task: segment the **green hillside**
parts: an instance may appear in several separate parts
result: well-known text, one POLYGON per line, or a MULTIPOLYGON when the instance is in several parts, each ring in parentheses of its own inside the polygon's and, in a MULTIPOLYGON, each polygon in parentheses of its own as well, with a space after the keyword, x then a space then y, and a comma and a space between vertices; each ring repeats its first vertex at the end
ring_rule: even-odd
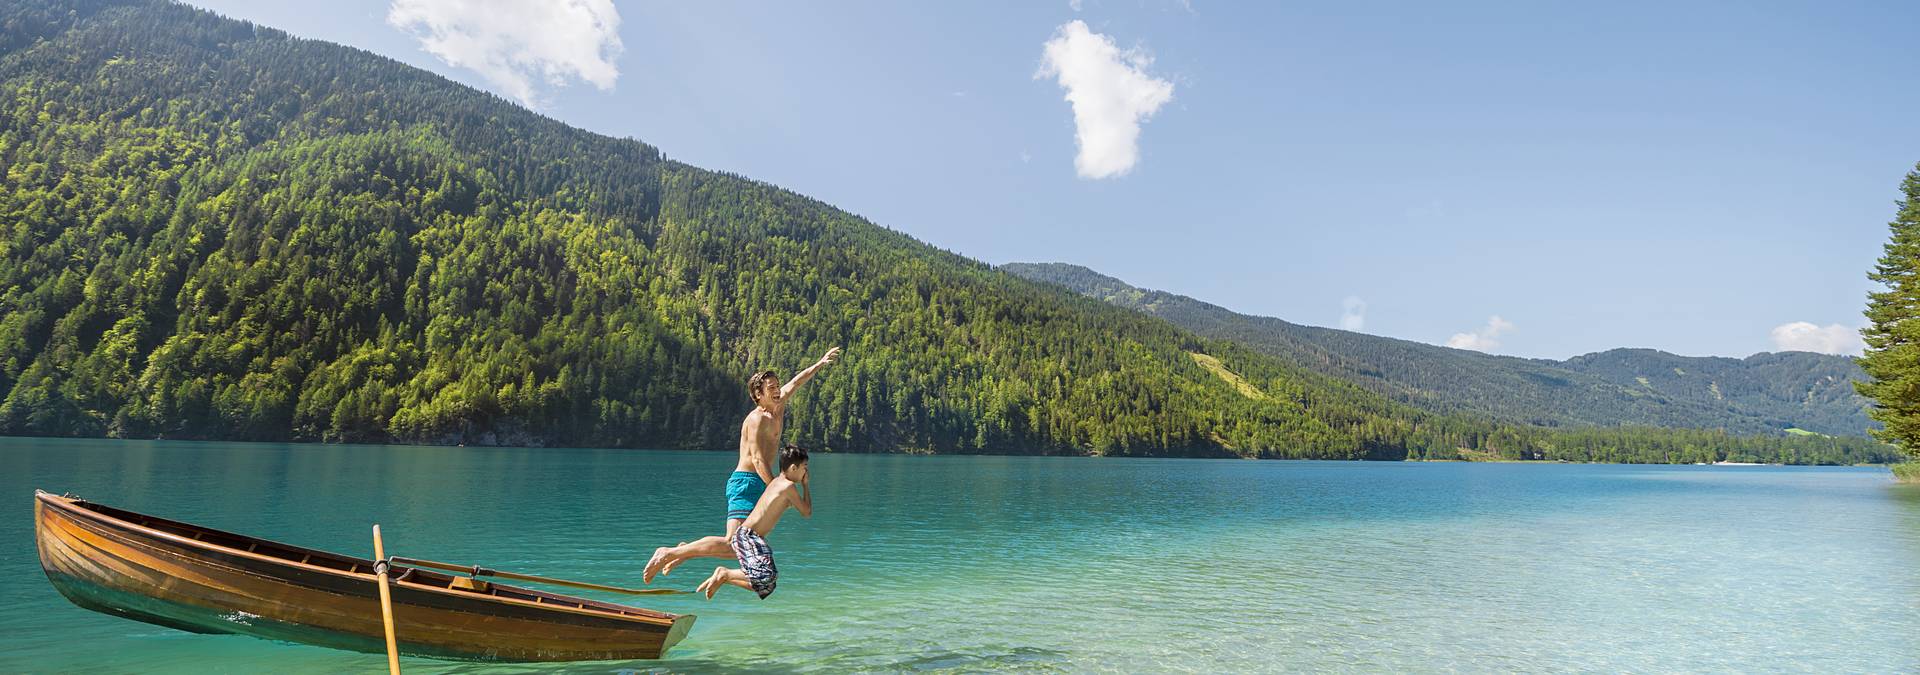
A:
POLYGON ((1239 314, 1189 297, 1142 289, 1082 267, 1057 263, 1010 263, 1000 269, 1031 279, 1057 284, 1098 299, 1160 317, 1206 337, 1233 341, 1301 367, 1356 383, 1393 398, 1428 410, 1489 416, 1506 421, 1543 426, 1605 426, 1638 425, 1684 428, 1719 428, 1741 433, 1777 433, 1791 427, 1832 435, 1865 436, 1871 424, 1864 412, 1866 401, 1852 391, 1852 382, 1865 376, 1849 358, 1800 352, 1759 354, 1745 359, 1678 356, 1653 350, 1619 349, 1581 356, 1562 362, 1501 356, 1239 314))
POLYGON ((1369 395, 1151 321, 1005 275, 774 186, 663 160, 652 146, 572 129, 496 98, 365 52, 297 38, 168 2, 24 2, 6 6, 7 51, 0 59, 0 159, 8 176, 0 202, 8 224, 0 300, 0 428, 9 433, 154 437, 705 447, 730 445, 747 402, 743 379, 755 367, 799 367, 833 344, 845 345, 848 358, 806 390, 793 414, 795 438, 837 450, 1224 453, 1294 452, 1336 457, 1395 451, 1430 431, 1424 420, 1383 418, 1389 406, 1369 395), (1195 363, 1189 353, 1215 351, 1219 359, 1281 397, 1252 401, 1195 363), (1355 430, 1366 419, 1393 429, 1355 430))
POLYGON ((1796 428, 1824 434, 1866 436, 1869 429, 1879 427, 1865 415, 1869 401, 1855 392, 1853 382, 1866 380, 1866 375, 1850 357, 1804 352, 1759 353, 1742 359, 1715 357, 1685 357, 1650 349, 1616 349, 1579 356, 1561 362, 1562 367, 1598 377, 1622 387, 1643 389, 1675 400, 1723 403, 1746 414, 1757 416, 1774 428, 1796 428))
POLYGON ((652 146, 573 129, 495 97, 363 51, 307 40, 160 0, 34 0, 0 5, 0 269, 0 434, 640 447, 731 447, 745 409, 744 376, 762 366, 789 372, 839 344, 847 356, 805 389, 791 413, 789 440, 837 451, 1078 453, 1399 459, 1480 455, 1611 461, 1690 461, 1727 455, 1813 463, 1876 459, 1883 446, 1833 438, 1761 439, 1634 430, 1570 436, 1410 407, 1338 379, 936 249, 817 201, 764 183, 664 160, 652 146))

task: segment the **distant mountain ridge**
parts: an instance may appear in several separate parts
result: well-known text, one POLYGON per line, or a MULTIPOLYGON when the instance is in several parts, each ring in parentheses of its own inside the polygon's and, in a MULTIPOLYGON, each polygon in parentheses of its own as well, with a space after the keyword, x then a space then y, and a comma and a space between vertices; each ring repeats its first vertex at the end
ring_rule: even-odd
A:
POLYGON ((1831 435, 1864 436, 1872 424, 1863 411, 1868 402, 1854 392, 1850 383, 1866 376, 1848 357, 1801 352, 1761 353, 1743 359, 1681 356, 1650 349, 1613 349, 1560 361, 1499 356, 1341 330, 1301 325, 1274 318, 1245 315, 1189 297, 1141 288, 1081 266, 1061 263, 1007 263, 999 269, 1030 279, 1055 284, 1094 298, 1156 316, 1206 337, 1233 341, 1301 367, 1352 382, 1398 400, 1435 411, 1482 414, 1506 421, 1548 426, 1600 426, 1645 425, 1687 428, 1720 428, 1742 433, 1776 433, 1791 428, 1831 435))

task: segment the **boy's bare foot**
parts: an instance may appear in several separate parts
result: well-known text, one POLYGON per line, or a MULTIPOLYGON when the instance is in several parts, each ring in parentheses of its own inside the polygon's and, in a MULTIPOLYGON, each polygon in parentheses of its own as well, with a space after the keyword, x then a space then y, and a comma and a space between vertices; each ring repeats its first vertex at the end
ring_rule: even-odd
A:
POLYGON ((650 584, 657 572, 662 572, 659 567, 669 550, 669 547, 657 547, 643 569, 643 584, 650 584))
POLYGON ((711 600, 714 596, 718 589, 723 583, 726 573, 726 567, 716 567, 712 575, 698 586, 696 590, 704 594, 707 600, 711 600))
MULTIPOLYGON (((667 562, 657 573, 662 576, 669 575, 673 569, 677 568, 686 559, 675 559, 667 562)), ((681 547, 686 546, 687 542, 681 542, 677 545, 681 547)))

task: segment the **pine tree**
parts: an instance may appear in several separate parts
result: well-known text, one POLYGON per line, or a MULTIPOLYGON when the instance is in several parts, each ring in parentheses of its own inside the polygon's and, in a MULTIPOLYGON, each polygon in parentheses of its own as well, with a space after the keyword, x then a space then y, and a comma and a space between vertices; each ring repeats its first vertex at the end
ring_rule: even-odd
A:
POLYGON ((1856 384, 1857 391, 1877 402, 1869 414, 1886 426, 1875 434, 1882 440, 1898 445, 1911 456, 1920 455, 1920 165, 1903 182, 1904 197, 1894 220, 1890 223, 1891 239, 1870 278, 1885 285, 1887 290, 1870 293, 1866 315, 1871 324, 1862 331, 1868 348, 1858 362, 1873 380, 1856 384))

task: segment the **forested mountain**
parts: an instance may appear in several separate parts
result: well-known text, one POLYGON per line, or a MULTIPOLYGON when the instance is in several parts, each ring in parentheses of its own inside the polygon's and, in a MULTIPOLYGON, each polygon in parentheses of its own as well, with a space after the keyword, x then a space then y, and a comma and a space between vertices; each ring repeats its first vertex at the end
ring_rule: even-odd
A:
POLYGON ((1297 366, 1343 379, 1428 410, 1485 415, 1512 422, 1549 426, 1648 426, 1725 429, 1742 433, 1775 433, 1790 428, 1835 435, 1866 436, 1870 423, 1865 414, 1866 400, 1853 392, 1852 382, 1865 376, 1850 358, 1801 352, 1763 353, 1743 359, 1680 356, 1647 349, 1620 349, 1580 356, 1562 362, 1493 355, 1347 331, 1294 324, 1279 319, 1244 315, 1185 296, 1137 288, 1080 266, 1055 263, 1009 263, 1000 269, 1031 279, 1061 285, 1085 295, 1157 316, 1207 337, 1237 342, 1297 366))
POLYGON ((755 181, 666 160, 650 145, 576 130, 500 99, 363 51, 307 40, 160 0, 13 0, 0 13, 0 361, 0 434, 648 447, 730 447, 746 408, 745 375, 764 366, 790 373, 836 344, 847 356, 807 387, 792 406, 788 440, 837 451, 1151 454, 1392 459, 1467 455, 1613 461, 1689 461, 1733 457, 1802 462, 1873 461, 1886 447, 1843 439, 1740 438, 1636 429, 1569 435, 1409 407, 1349 383, 930 247, 804 196, 755 181))
POLYGON ((1865 436, 1870 428, 1878 427, 1865 415, 1869 401, 1854 391, 1853 383, 1867 377, 1852 358, 1806 352, 1759 353, 1742 359, 1719 357, 1684 357, 1656 350, 1623 348, 1574 357, 1559 363, 1564 368, 1596 376, 1622 387, 1652 391, 1678 401, 1723 402, 1735 410, 1760 417, 1770 425, 1829 434, 1865 436))

